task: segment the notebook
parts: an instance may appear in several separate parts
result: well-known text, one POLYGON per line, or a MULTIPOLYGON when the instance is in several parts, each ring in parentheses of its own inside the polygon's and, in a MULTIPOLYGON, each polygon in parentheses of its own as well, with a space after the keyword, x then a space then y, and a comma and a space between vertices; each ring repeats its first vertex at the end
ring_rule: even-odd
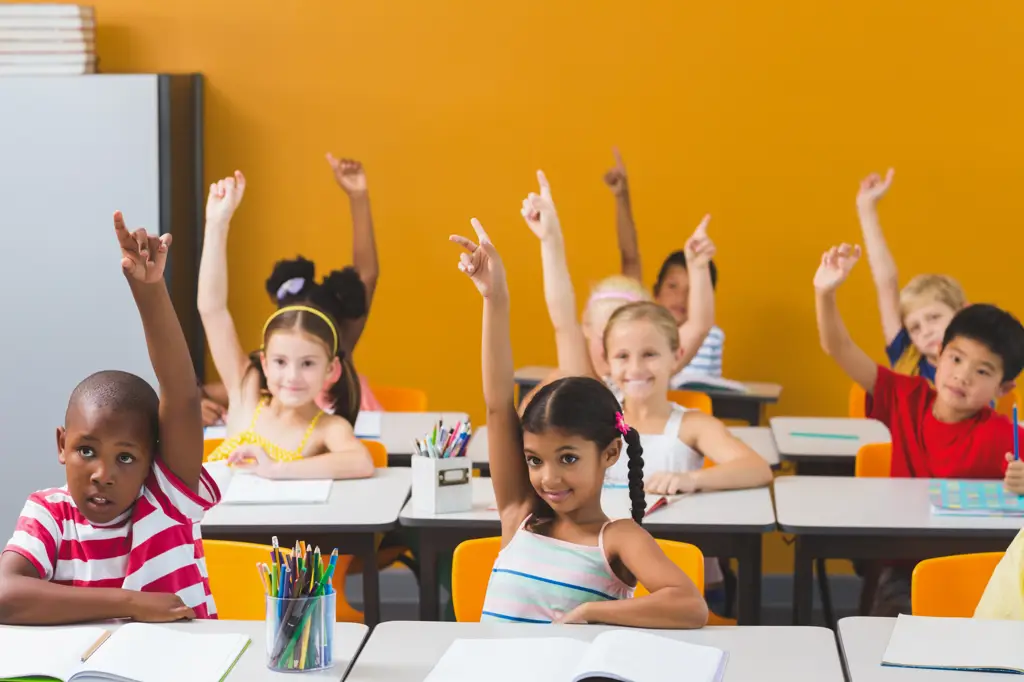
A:
POLYGON ((686 682, 719 682, 724 675, 728 654, 716 648, 692 644, 632 630, 610 630, 599 635, 589 642, 562 637, 489 639, 458 639, 453 642, 424 682, 479 682, 483 670, 488 682, 581 682, 585 680, 609 679, 621 682, 677 682, 684 670, 686 682))
POLYGON ((357 438, 376 439, 380 438, 382 431, 382 412, 376 411, 359 411, 354 427, 354 433, 357 438))
POLYGON ((222 497, 221 503, 232 505, 303 504, 325 504, 329 499, 333 481, 328 479, 292 480, 271 480, 260 477, 250 472, 229 468, 226 462, 220 461, 204 464, 205 469, 214 479, 221 491, 222 497))
POLYGON ((0 627, 0 680, 36 676, 43 676, 67 682, 85 682, 94 680, 120 682, 219 682, 226 677, 250 643, 249 637, 238 634, 208 634, 188 633, 162 626, 140 623, 128 623, 116 630, 83 662, 82 657, 107 634, 107 629, 96 627, 55 628, 0 627))
POLYGON ((932 513, 936 515, 957 516, 1024 516, 1024 498, 1006 491, 1002 481, 968 480, 935 480, 930 483, 929 494, 932 513))
POLYGON ((899 615, 882 658, 882 666, 1024 674, 1024 649, 1019 645, 1024 639, 1024 621, 987 620, 968 618, 940 618, 899 615))
POLYGON ((718 377, 699 375, 684 375, 680 377, 681 381, 673 382, 673 390, 708 391, 723 391, 739 393, 749 393, 749 389, 744 383, 718 377))

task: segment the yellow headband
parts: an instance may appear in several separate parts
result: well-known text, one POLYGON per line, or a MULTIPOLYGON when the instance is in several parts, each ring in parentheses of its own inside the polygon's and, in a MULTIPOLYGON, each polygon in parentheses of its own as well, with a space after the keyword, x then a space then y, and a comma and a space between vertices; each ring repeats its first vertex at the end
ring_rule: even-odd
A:
POLYGON ((323 320, 331 330, 333 337, 333 344, 332 355, 337 355, 338 347, 338 333, 334 323, 328 316, 319 310, 308 306, 298 305, 293 305, 284 307, 279 309, 268 318, 263 328, 262 337, 265 339, 268 327, 275 318, 280 315, 289 312, 306 312, 317 316, 323 320))

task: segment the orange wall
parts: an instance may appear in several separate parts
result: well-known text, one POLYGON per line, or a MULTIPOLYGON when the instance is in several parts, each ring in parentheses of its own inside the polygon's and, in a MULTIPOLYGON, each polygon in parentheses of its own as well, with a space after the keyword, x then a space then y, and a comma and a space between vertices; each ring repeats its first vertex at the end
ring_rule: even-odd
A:
MULTIPOLYGON (((600 181, 614 143, 621 147, 629 167, 646 273, 653 278, 661 257, 681 245, 702 214, 711 211, 721 273, 718 319, 728 336, 725 370, 730 377, 781 382, 786 390, 776 413, 842 414, 848 384, 817 347, 811 281, 821 251, 835 241, 859 239, 853 199, 861 175, 894 164, 898 174, 882 216, 904 277, 929 269, 956 275, 974 301, 992 301, 1024 313, 1024 295, 1013 288, 1024 180, 1020 34, 1024 5, 998 1, 911 3, 750 2, 743 0, 561 3, 539 0, 498 3, 465 0, 345 2, 204 0, 94 0, 99 13, 102 68, 107 71, 201 71, 207 76, 207 178, 242 169, 249 177, 248 194, 235 222, 230 249, 231 303, 245 346, 254 347, 269 304, 261 285, 275 259, 300 252, 324 267, 342 266, 350 260, 350 233, 346 203, 322 159, 327 150, 360 158, 368 166, 383 272, 375 308, 355 360, 372 382, 426 387, 433 407, 468 410, 483 421, 479 374, 479 296, 456 269, 457 251, 445 238, 479 216, 505 257, 514 301, 513 338, 517 365, 552 363, 555 353, 542 299, 538 246, 517 215, 521 198, 534 187, 533 170, 546 169, 563 219, 573 277, 579 291, 617 267, 612 199, 600 181)), ((855 337, 881 359, 881 332, 865 263, 842 294, 842 307, 855 337)))

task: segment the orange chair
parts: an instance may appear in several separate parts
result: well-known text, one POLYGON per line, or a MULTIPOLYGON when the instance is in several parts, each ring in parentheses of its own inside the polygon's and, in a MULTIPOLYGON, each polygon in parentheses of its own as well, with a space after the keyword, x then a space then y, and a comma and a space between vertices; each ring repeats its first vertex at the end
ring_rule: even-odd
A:
POLYGON ((427 411, 428 400, 426 392, 420 389, 401 387, 371 386, 373 393, 385 411, 394 412, 422 412, 427 411))
POLYGON ((919 562, 913 571, 911 585, 911 603, 913 616, 971 618, 997 565, 1004 552, 990 552, 933 558, 919 562))
POLYGON ((865 418, 866 414, 865 405, 866 393, 860 385, 852 383, 849 394, 848 413, 849 417, 854 418, 865 418))
POLYGON ((203 461, 206 462, 209 456, 222 444, 224 439, 219 438, 204 439, 204 450, 203 461))
MULTIPOLYGON (((501 537, 488 537, 461 542, 455 549, 452 567, 452 599, 457 622, 478 622, 481 616, 488 583, 494 563, 500 550, 501 537)), ((704 577, 704 556, 697 547, 684 543, 665 540, 656 540, 668 557, 692 579, 703 595, 704 577)), ((638 583, 635 595, 639 597, 650 593, 643 586, 638 583)))
POLYGON ((706 394, 694 391, 678 390, 668 391, 667 397, 669 401, 673 402, 685 408, 699 410, 709 415, 713 414, 711 397, 706 394))
POLYGON ((861 446, 857 453, 855 463, 855 477, 890 477, 891 471, 892 448, 891 443, 873 443, 861 446))

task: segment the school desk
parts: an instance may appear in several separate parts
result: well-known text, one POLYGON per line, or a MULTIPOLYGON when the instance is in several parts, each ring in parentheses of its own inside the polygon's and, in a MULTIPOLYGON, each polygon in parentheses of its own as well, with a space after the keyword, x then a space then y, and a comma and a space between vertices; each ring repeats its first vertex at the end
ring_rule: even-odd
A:
MULTIPOLYGON (((738 614, 741 625, 756 625, 760 620, 762 535, 776 528, 770 492, 767 487, 748 490, 701 493, 674 498, 672 503, 656 511, 644 520, 644 527, 655 537, 692 543, 699 547, 706 556, 737 558, 739 562, 738 585, 738 614)), ((473 478, 473 509, 467 512, 444 514, 432 514, 414 510, 410 500, 400 514, 401 525, 415 529, 419 537, 420 588, 420 618, 425 621, 438 620, 437 557, 443 551, 451 551, 463 540, 500 535, 500 523, 490 478, 473 478)), ((602 499, 604 511, 611 518, 629 518, 628 490, 608 489, 602 499)), ((658 496, 647 495, 647 505, 652 505, 658 496)))
POLYGON ((441 420, 447 425, 453 426, 459 422, 465 422, 468 418, 467 413, 457 412, 382 412, 380 437, 366 437, 367 440, 378 440, 384 444, 388 452, 388 462, 391 467, 399 466, 406 467, 410 466, 410 458, 414 451, 414 440, 425 436, 441 420))
MULTIPOLYGON (((816 682, 843 682, 843 674, 833 633, 824 627, 710 627, 697 630, 646 630, 651 634, 701 645, 713 646, 729 652, 723 682, 789 682, 812 679, 816 682)), ((544 637, 566 637, 590 642, 599 634, 613 628, 596 625, 556 625, 544 624, 414 622, 390 621, 375 628, 359 655, 345 682, 419 682, 425 679, 455 638, 478 639, 544 637)), ((487 680, 487 673, 482 670, 479 680, 487 680)), ((685 679, 685 672, 680 670, 681 679, 685 679)))
POLYGON ((1004 551, 1021 527, 1021 518, 939 516, 932 514, 929 501, 929 479, 808 476, 782 476, 775 479, 775 508, 780 531, 795 535, 794 596, 794 624, 808 624, 811 620, 814 573, 812 567, 815 559, 834 558, 874 560, 889 559, 920 559, 964 553, 1004 551))
POLYGON ((369 479, 334 481, 327 504, 300 505, 217 505, 207 513, 201 525, 203 537, 270 544, 272 535, 277 535, 282 547, 293 546, 296 540, 303 540, 320 546, 325 553, 337 547, 341 553, 359 556, 363 562, 363 587, 365 622, 371 626, 379 622, 380 610, 379 575, 377 566, 375 534, 391 530, 398 526, 398 515, 410 493, 411 471, 407 468, 376 469, 374 475, 369 479))
MULTIPOLYGON (((712 398, 713 415, 721 419, 734 419, 744 421, 753 426, 757 426, 761 423, 763 410, 766 405, 777 403, 782 391, 782 386, 772 383, 750 382, 742 382, 747 388, 746 393, 726 390, 704 389, 700 391, 712 398)), ((519 391, 520 401, 535 387, 550 375, 555 369, 548 367, 529 366, 516 370, 514 379, 519 391)))
MULTIPOLYGON (((780 463, 779 453, 775 445, 771 430, 767 427, 730 427, 729 431, 768 462, 773 469, 778 467, 780 463)), ((476 429, 467 449, 467 455, 470 459, 475 469, 479 470, 481 476, 490 476, 487 441, 487 426, 481 426, 476 429)))
POLYGON ((773 417, 769 423, 782 460, 796 462, 798 473, 805 475, 852 475, 857 452, 865 444, 891 442, 891 437, 888 428, 881 422, 873 419, 800 417, 773 417))
POLYGON ((896 622, 895 618, 850 617, 839 620, 837 632, 842 659, 850 682, 992 682, 997 679, 1005 682, 1008 676, 1004 673, 983 673, 970 671, 930 670, 881 666, 881 661, 896 622))

